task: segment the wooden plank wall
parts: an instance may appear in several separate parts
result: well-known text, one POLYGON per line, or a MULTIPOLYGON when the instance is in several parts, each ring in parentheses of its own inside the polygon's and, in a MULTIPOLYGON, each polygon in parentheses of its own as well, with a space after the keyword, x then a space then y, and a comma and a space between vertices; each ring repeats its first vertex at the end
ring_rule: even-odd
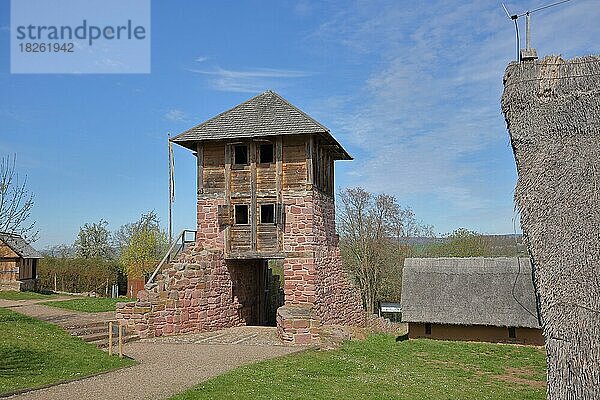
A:
POLYGON ((17 260, 12 260, 4 259, 0 261, 0 280, 5 282, 10 281, 10 282, 18 280, 17 260))
POLYGON ((257 174, 256 187, 258 195, 269 195, 276 196, 277 192, 276 183, 276 163, 271 163, 267 164, 257 164, 257 174))
POLYGON ((199 193, 210 194, 223 194, 225 191, 225 143, 213 143, 207 142, 202 145, 202 154, 198 153, 198 155, 203 162, 199 166, 198 171, 202 173, 202 180, 198 185, 199 193))
POLYGON ((319 171, 323 171, 329 161, 317 141, 311 136, 289 136, 270 139, 250 140, 233 143, 219 142, 205 142, 197 146, 199 180, 198 185, 198 195, 223 197, 231 215, 235 204, 246 204, 249 208, 249 224, 225 227, 225 247, 227 252, 274 253, 282 251, 283 233, 275 223, 260 224, 260 204, 282 204, 284 191, 305 191, 310 183, 325 185, 325 178, 319 176, 319 171), (232 165, 233 146, 238 144, 248 145, 249 161, 248 165, 232 165), (259 145, 269 142, 274 145, 274 163, 259 163, 259 145))
POLYGON ((20 280, 25 279, 30 279, 34 278, 33 273, 33 264, 34 260, 32 259, 20 259, 18 263, 17 264, 19 268, 19 278, 20 280))
POLYGON ((19 258, 19 255, 14 252, 9 246, 0 241, 0 260, 4 258, 6 258, 10 259, 19 258))
POLYGON ((8 282, 12 282, 18 280, 18 265, 19 257, 11 248, 4 244, 5 243, 0 242, 0 281, 8 282))
MULTIPOLYGON (((283 169, 283 141, 282 137, 277 137, 275 144, 275 155, 276 169, 275 168, 276 175, 275 179, 276 197, 276 203, 283 207, 282 179, 283 169)), ((277 248, 280 252, 283 248, 283 228, 279 226, 279 229, 276 229, 277 237, 277 248)), ((277 213, 277 206, 276 209, 276 219, 278 218, 277 213)))
POLYGON ((315 140, 315 142, 311 159, 313 164, 314 184, 315 187, 325 193, 333 195, 334 189, 334 160, 327 148, 327 144, 320 140, 315 140))
POLYGON ((303 136, 292 136, 290 137, 285 137, 283 141, 282 156, 283 156, 282 165, 283 178, 282 185, 282 191, 291 190, 302 191, 306 189, 307 177, 306 144, 307 137, 303 136))

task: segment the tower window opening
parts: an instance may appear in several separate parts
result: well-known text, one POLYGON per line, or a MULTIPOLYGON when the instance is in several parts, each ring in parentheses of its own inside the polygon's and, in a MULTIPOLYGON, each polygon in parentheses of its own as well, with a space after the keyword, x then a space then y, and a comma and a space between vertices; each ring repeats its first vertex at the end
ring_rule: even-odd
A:
POLYGON ((269 143, 270 144, 261 144, 259 147, 259 162, 265 164, 269 163, 273 163, 274 159, 273 149, 273 145, 269 143))
POLYGON ((237 165, 247 165, 248 163, 248 146, 244 145, 238 145, 234 146, 234 164, 237 165))
POLYGON ((235 224, 238 225, 248 225, 249 220, 248 213, 248 205, 235 205, 235 224))
POLYGON ((271 224, 275 223, 275 219, 274 204, 262 204, 260 207, 260 223, 263 224, 271 224))

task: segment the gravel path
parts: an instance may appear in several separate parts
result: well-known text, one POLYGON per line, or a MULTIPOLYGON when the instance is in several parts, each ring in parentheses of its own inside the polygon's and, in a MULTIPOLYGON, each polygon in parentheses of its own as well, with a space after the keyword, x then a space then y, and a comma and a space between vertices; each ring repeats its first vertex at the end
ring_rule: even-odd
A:
MULTIPOLYGON (((79 400, 166 399, 202 381, 243 365, 300 351, 306 348, 295 346, 285 346, 277 339, 275 327, 236 327, 220 331, 197 334, 181 335, 137 341, 124 344, 124 354, 138 361, 138 365, 77 381, 41 389, 10 397, 10 399, 55 400, 79 400)), ((0 306, 64 327, 74 326, 99 321, 104 321, 114 318, 114 312, 98 313, 83 313, 42 305, 47 301, 29 300, 10 301, 0 299, 0 306)))
POLYGON ((51 400, 79 399, 83 400, 92 399, 114 400, 131 399, 165 399, 202 381, 242 365, 304 350, 300 347, 264 345, 188 343, 184 342, 175 343, 158 340, 151 341, 139 341, 124 345, 125 354, 137 360, 140 364, 131 367, 78 381, 55 386, 10 397, 12 399, 51 400))

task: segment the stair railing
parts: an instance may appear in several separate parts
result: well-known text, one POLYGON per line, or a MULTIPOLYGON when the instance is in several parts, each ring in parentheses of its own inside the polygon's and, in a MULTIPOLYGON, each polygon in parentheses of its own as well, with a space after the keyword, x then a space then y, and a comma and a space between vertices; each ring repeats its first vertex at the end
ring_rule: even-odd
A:
POLYGON ((163 258, 157 266, 147 282, 146 285, 153 283, 153 281, 165 264, 169 263, 173 260, 185 249, 186 245, 195 242, 196 230, 183 230, 177 237, 173 242, 163 258), (187 234, 192 232, 192 239, 188 241, 187 234))

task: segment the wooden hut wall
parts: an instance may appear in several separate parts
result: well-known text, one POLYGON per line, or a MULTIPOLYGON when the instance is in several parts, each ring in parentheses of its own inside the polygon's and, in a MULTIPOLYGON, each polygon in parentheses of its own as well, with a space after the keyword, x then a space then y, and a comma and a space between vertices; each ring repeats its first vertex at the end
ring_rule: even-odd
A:
POLYGON ((17 272, 19 256, 8 246, 0 242, 0 281, 8 282, 11 281, 16 281, 18 278, 18 272, 17 272))

